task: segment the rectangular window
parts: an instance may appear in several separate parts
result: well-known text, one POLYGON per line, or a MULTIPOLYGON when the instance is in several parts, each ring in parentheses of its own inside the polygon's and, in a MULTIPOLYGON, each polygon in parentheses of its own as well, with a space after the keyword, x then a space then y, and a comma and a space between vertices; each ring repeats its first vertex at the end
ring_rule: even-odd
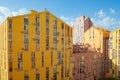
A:
POLYGON ((39 15, 36 15, 36 22, 35 20, 36 26, 36 50, 39 50, 40 48, 40 37, 39 39, 40 33, 40 29, 39 25, 40 27, 39 23, 40 19, 39 21, 40 18, 39 15))
POLYGON ((64 78, 64 73, 63 64, 61 67, 61 78, 64 78))
POLYGON ((53 37, 54 35, 53 39, 53 43, 54 47, 53 46, 54 50, 57 50, 57 21, 54 17, 53 24, 54 22, 53 27, 53 37))
POLYGON ((67 70, 66 68, 67 72, 66 70, 67 76, 68 78, 69 76, 69 64, 67 64, 67 70))
POLYGON ((40 43, 39 36, 41 35, 37 34, 36 35, 36 50, 39 50, 40 48, 40 43))
POLYGON ((33 51, 31 54, 31 60, 32 64, 31 66, 34 70, 35 66, 35 53, 33 51))
POLYGON ((51 52, 51 65, 53 65, 53 52, 51 52))
POLYGON ((49 37, 46 37, 46 50, 49 50, 49 37))
POLYGON ((9 26, 8 26, 10 30, 12 27, 12 19, 10 19, 9 22, 9 26))
POLYGON ((60 65, 60 64, 61 58, 60 60, 61 56, 60 58, 61 54, 61 52, 58 52, 57 57, 57 64, 60 65))
POLYGON ((28 30, 28 17, 25 17, 24 20, 24 30, 28 30))
POLYGON ((49 36, 49 14, 47 12, 46 17, 46 36, 49 36))
POLYGON ((109 68, 112 69, 112 60, 109 60, 109 68))
POLYGON ((18 53, 18 70, 22 70, 22 53, 18 53))
POLYGON ((27 43, 28 43, 28 33, 24 33, 24 42, 27 43))
POLYGON ((54 66, 53 71, 53 80, 57 80, 57 68, 58 67, 54 66))
POLYGON ((12 33, 9 34, 9 39, 12 39, 12 33))
POLYGON ((55 35, 53 38, 54 48, 55 51, 57 48, 57 37, 55 35))
POLYGON ((28 50, 28 17, 25 17, 24 20, 24 32, 25 30, 24 35, 24 50, 28 50))
POLYGON ((36 80, 40 80, 40 72, 37 68, 36 73, 36 80))
POLYGON ((26 70, 24 73, 24 80, 29 80, 28 72, 26 70))
POLYGON ((47 12, 46 17, 46 50, 49 50, 49 14, 47 12))
POLYGON ((39 26, 40 26, 39 23, 40 19, 39 21, 40 18, 39 15, 36 15, 36 34, 39 34, 40 29, 39 26))
POLYGON ((44 67, 44 53, 42 51, 42 67, 44 67))
POLYGON ((64 50, 64 38, 62 38, 62 50, 64 50))
POLYGON ((12 72, 12 54, 9 54, 9 71, 12 72))
POLYGON ((49 80, 49 67, 46 67, 46 80, 49 80))
POLYGON ((112 51, 112 59, 115 59, 115 53, 116 55, 114 48, 112 51))

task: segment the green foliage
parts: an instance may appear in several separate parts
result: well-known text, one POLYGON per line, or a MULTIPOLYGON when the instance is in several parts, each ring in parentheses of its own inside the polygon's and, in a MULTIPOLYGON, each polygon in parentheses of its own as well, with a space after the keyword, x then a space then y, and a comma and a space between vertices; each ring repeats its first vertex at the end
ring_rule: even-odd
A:
POLYGON ((112 77, 111 77, 107 79, 105 78, 101 78, 97 80, 120 80, 120 79, 112 77))

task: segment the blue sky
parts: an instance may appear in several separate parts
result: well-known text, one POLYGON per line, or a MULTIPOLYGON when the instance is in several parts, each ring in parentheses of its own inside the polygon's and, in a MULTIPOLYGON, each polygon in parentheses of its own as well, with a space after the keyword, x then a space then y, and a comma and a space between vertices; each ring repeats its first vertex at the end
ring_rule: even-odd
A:
POLYGON ((78 17, 81 15, 84 15, 90 17, 94 23, 95 26, 101 26, 107 29, 112 30, 116 29, 116 28, 120 27, 120 7, 119 9, 120 0, 1 0, 0 3, 0 23, 8 16, 12 16, 22 14, 29 13, 29 10, 33 9, 38 11, 42 11, 46 8, 51 12, 66 22, 70 24, 78 17))

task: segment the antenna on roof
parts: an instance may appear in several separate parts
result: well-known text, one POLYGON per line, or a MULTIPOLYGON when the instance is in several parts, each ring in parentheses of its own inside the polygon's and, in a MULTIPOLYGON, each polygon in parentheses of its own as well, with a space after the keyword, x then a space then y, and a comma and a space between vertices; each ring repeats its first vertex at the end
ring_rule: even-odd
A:
POLYGON ((48 8, 45 8, 45 12, 47 9, 48 8))

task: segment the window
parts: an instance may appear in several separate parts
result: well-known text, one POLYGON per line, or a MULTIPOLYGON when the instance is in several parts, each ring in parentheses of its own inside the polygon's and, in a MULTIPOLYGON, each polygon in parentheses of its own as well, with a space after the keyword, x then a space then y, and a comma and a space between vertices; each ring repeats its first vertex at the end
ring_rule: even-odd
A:
POLYGON ((46 17, 46 50, 49 50, 49 14, 47 12, 46 17))
POLYGON ((62 38, 62 50, 64 50, 64 38, 62 38))
POLYGON ((112 60, 109 60, 109 68, 112 69, 112 60))
POLYGON ((58 67, 54 66, 53 71, 53 80, 57 80, 57 68, 58 67))
POLYGON ((55 35, 53 38, 54 48, 55 51, 57 48, 57 37, 55 35))
POLYGON ((18 53, 18 70, 22 70, 22 53, 18 53))
POLYGON ((24 49, 27 50, 28 50, 28 33, 24 33, 24 49))
POLYGON ((39 25, 40 27, 39 22, 39 18, 40 20, 39 15, 36 15, 36 23, 35 21, 36 25, 36 50, 39 50, 40 48, 40 42, 39 38, 40 34, 40 30, 39 25))
POLYGON ((40 80, 40 72, 37 68, 36 73, 36 80, 40 80))
POLYGON ((28 40, 28 33, 24 33, 24 42, 26 42, 27 44, 28 40))
POLYGON ((12 39, 12 34, 10 32, 9 37, 9 39, 12 39))
POLYGON ((9 54, 9 71, 12 72, 12 54, 9 54))
POLYGON ((24 30, 28 30, 28 17, 25 17, 24 20, 24 30))
POLYGON ((115 50, 113 48, 112 53, 112 58, 115 59, 115 50))
POLYGON ((57 50, 57 22, 56 18, 54 18, 53 23, 54 23, 53 26, 53 37, 54 35, 53 40, 54 50, 57 50))
POLYGON ((63 64, 61 67, 61 78, 64 78, 64 73, 63 64))
POLYGON ((25 30, 24 35, 24 49, 27 50, 28 50, 28 17, 25 17, 24 20, 24 32, 25 30))
POLYGON ((40 20, 39 15, 36 15, 36 34, 39 34, 40 29, 39 31, 40 28, 39 27, 39 18, 40 20))
POLYGON ((61 56, 60 58, 61 53, 59 52, 58 51, 57 58, 57 64, 60 65, 60 60, 61 56))
POLYGON ((51 65, 53 65, 53 52, 51 52, 51 65))
POLYGON ((62 37, 64 37, 64 26, 62 22, 62 37))
POLYGON ((28 72, 26 70, 24 73, 24 80, 29 80, 28 72))
POLYGON ((46 36, 49 36, 49 14, 47 12, 46 17, 46 36))
POLYGON ((12 19, 10 19, 9 22, 9 26, 8 26, 10 30, 12 27, 12 19))
POLYGON ((39 36, 41 35, 37 34, 36 35, 36 50, 39 50, 40 48, 40 43, 39 36))
POLYGON ((46 50, 49 50, 49 37, 46 37, 46 50))
POLYGON ((49 80, 49 67, 47 67, 46 70, 46 80, 49 80))
POLYGON ((31 57, 32 66, 30 67, 35 68, 35 54, 36 53, 32 52, 31 57))
POLYGON ((44 53, 42 51, 42 67, 44 67, 44 53))
POLYGON ((68 78, 69 76, 69 64, 67 64, 67 70, 66 68, 67 72, 66 70, 67 76, 68 78))

